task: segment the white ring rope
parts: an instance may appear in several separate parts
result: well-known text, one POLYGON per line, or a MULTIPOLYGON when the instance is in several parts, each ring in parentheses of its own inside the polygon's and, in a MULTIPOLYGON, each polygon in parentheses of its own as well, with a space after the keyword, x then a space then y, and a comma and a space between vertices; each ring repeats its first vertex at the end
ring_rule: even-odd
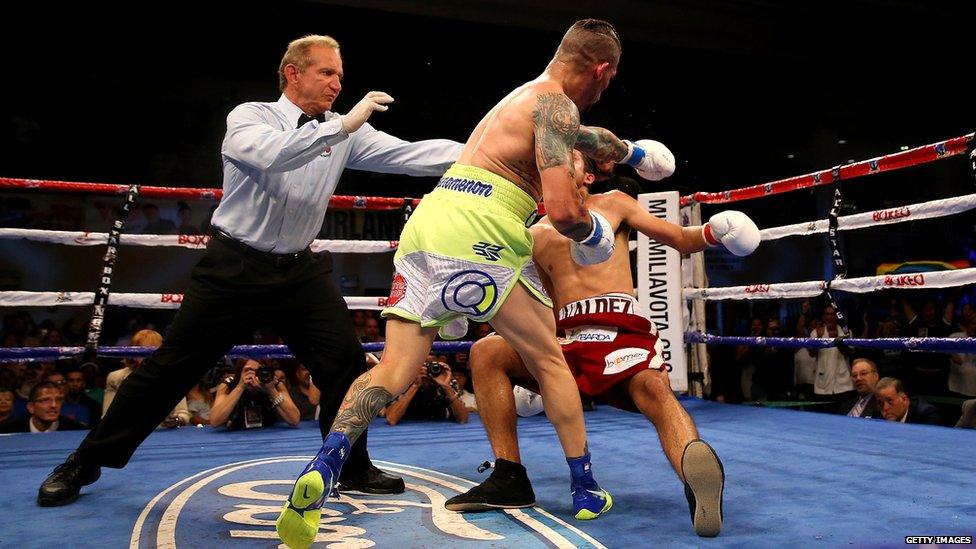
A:
MULTIPOLYGON (((19 291, 2 291, 0 295, 0 306, 13 307, 26 307, 78 306, 91 305, 94 301, 94 292, 41 292, 19 291)), ((183 298, 182 294, 120 293, 113 293, 109 297, 109 305, 125 307, 157 309, 175 309, 179 308, 183 298)), ((386 305, 387 297, 352 297, 346 296, 345 301, 350 309, 371 310, 382 310, 386 305)))
MULTIPOLYGON (((957 197, 926 202, 838 217, 838 230, 851 230, 880 225, 894 224, 903 222, 942 217, 957 214, 976 208, 976 193, 957 197)), ((762 241, 772 240, 795 235, 808 235, 828 232, 828 220, 824 219, 816 221, 764 229, 760 231, 762 241)))
MULTIPOLYGON (((0 239, 18 239, 75 246, 94 246, 107 245, 108 233, 73 231, 56 231, 32 229, 0 228, 0 239)), ((314 240, 311 246, 313 252, 329 251, 335 253, 382 253, 394 251, 398 248, 398 241, 350 240, 314 240)), ((144 235, 122 234, 120 240, 120 245, 139 246, 166 246, 199 249, 205 248, 210 237, 203 235, 144 235)))
MULTIPOLYGON (((34 229, 0 228, 0 239, 21 239, 31 241, 76 246, 98 246, 107 244, 108 234, 96 232, 41 230, 34 229)), ((398 248, 398 241, 354 240, 345 240, 315 239, 310 247, 313 252, 329 251, 333 253, 382 253, 394 251, 398 248)), ((211 237, 203 235, 144 235, 122 234, 120 240, 120 245, 137 246, 159 246, 180 247, 192 249, 204 249, 211 237)), ((630 251, 636 250, 636 241, 630 241, 630 251)))
MULTIPOLYGON (((897 274, 834 280, 830 282, 830 289, 853 293, 866 293, 893 288, 904 289, 947 288, 976 283, 976 267, 955 270, 919 273, 897 274)), ((794 298, 813 297, 821 294, 827 288, 827 282, 821 281, 766 284, 757 284, 745 286, 709 288, 688 288, 683 291, 683 298, 709 300, 794 298)))

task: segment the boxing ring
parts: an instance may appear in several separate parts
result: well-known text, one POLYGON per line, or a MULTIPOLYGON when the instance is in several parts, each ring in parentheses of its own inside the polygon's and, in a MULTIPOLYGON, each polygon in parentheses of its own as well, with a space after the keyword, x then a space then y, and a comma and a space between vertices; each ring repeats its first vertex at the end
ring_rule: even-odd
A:
MULTIPOLYGON (((596 477, 615 497, 614 509, 598 521, 573 521, 564 461, 554 431, 542 416, 519 419, 522 454, 535 488, 538 505, 533 509, 460 515, 443 510, 443 501, 483 480, 475 468, 492 454, 477 415, 468 424, 408 422, 390 428, 381 419, 371 423, 370 452, 376 464, 405 477, 407 493, 394 496, 346 495, 327 505, 316 546, 337 548, 434 546, 547 547, 714 546, 901 545, 907 536, 976 536, 976 432, 717 403, 682 397, 703 436, 722 457, 726 473, 724 529, 717 539, 695 537, 681 486, 664 457, 652 426, 641 416, 602 406, 586 415, 596 477)), ((38 484, 85 436, 78 432, 0 436, 0 467, 8 503, 0 517, 0 543, 30 547, 69 543, 76 546, 143 547, 275 546, 274 520, 297 472, 321 443, 317 424, 304 421, 299 428, 275 427, 239 433, 192 427, 152 433, 124 470, 105 469, 99 482, 83 489, 79 501, 66 507, 41 508, 33 504, 38 484)), ((72 246, 106 246, 95 292, 0 292, 0 305, 8 308, 96 305, 86 347, 0 348, 0 363, 95 355, 116 357, 148 354, 152 349, 98 346, 104 307, 178 308, 181 295, 113 293, 111 277, 121 246, 205 247, 206 237, 121 235, 125 212, 140 197, 219 200, 218 189, 178 189, 0 179, 0 188, 125 195, 121 216, 109 234, 1 229, 0 238, 37 240, 72 246)), ((920 278, 877 277, 845 278, 841 268, 820 280, 782 284, 761 282, 741 287, 711 288, 704 284, 703 253, 682 261, 685 272, 681 308, 688 316, 688 329, 674 345, 686 351, 691 394, 699 394, 709 381, 705 344, 822 347, 838 344, 834 340, 794 338, 739 338, 705 333, 704 300, 811 297, 838 292, 869 292, 884 288, 948 287, 976 282, 976 268, 925 274, 920 278)), ((686 224, 699 224, 701 204, 722 204, 817 186, 962 155, 974 140, 970 135, 799 177, 720 193, 698 193, 680 199, 686 224)), ((944 216, 976 208, 976 194, 930 203, 899 206, 896 212, 841 216, 836 206, 829 219, 763 230, 763 239, 854 230, 859 227, 944 216)), ((973 352, 976 340, 932 338, 844 339, 847 346, 973 352)), ((396 242, 315 241, 314 248, 343 253, 386 253, 396 248, 396 242)), ((333 196, 332 207, 410 209, 413 200, 333 196)), ((232 354, 260 358, 289 356, 282 346, 239 346, 232 354)), ((349 308, 381 309, 386 298, 348 297, 349 308)), ((434 348, 449 352, 467 344, 438 342, 434 348)), ((651 261, 638 241, 637 264, 651 261)))

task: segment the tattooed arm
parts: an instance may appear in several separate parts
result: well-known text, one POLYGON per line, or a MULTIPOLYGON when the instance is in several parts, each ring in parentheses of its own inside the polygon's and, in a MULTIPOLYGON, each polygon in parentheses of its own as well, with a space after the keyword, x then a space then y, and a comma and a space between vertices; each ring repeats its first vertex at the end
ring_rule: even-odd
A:
POLYGON ((575 148, 599 163, 611 162, 619 163, 628 155, 628 146, 607 129, 593 126, 586 126, 580 125, 575 148))
POLYGON ((544 199, 550 222, 560 233, 575 240, 583 240, 592 230, 592 222, 576 183, 577 176, 572 157, 572 151, 576 142, 579 129, 579 114, 575 105, 564 93, 551 92, 539 94, 533 109, 536 161, 542 183, 544 199))

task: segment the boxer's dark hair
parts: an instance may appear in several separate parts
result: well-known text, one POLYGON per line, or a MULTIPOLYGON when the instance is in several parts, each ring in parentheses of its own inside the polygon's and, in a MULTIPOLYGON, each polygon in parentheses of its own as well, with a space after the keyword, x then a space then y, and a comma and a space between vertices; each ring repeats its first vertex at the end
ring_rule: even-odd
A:
POLYGON ((635 180, 631 178, 622 176, 614 176, 607 180, 595 182, 590 187, 590 193, 595 194, 608 192, 613 190, 617 190, 626 194, 631 197, 636 199, 642 190, 639 183, 635 180))
POLYGON ((595 19, 584 19, 576 22, 570 27, 562 39, 556 53, 556 58, 578 65, 608 62, 615 66, 619 63, 622 48, 618 33, 612 25, 606 21, 595 19))

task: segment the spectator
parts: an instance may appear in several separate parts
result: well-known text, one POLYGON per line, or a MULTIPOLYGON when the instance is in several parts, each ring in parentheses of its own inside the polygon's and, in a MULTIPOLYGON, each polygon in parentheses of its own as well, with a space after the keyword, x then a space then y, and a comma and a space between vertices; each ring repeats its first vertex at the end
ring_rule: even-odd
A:
POLYGON ((364 325, 364 334, 361 340, 365 343, 385 342, 385 338, 381 333, 379 320, 373 316, 370 316, 366 318, 364 325))
POLYGON ((106 376, 102 375, 103 367, 97 362, 86 362, 79 367, 84 378, 85 386, 85 394, 99 405, 99 410, 101 410, 104 399, 104 385, 106 376))
POLYGON ((12 390, 5 388, 0 388, 0 424, 12 419, 13 417, 14 393, 12 390))
POLYGON ((910 398, 905 390, 903 383, 896 378, 885 377, 880 380, 875 389, 875 395, 885 420, 906 423, 911 423, 937 425, 940 419, 937 409, 920 397, 910 398))
MULTIPOLYGON (((968 398, 976 397, 976 353, 950 354, 950 368, 948 378, 948 388, 951 393, 968 398)), ((976 318, 970 315, 963 320, 964 331, 952 333, 949 337, 955 338, 976 337, 976 318)))
POLYGON ((86 429, 86 427, 68 417, 60 415, 63 400, 62 391, 55 385, 45 381, 34 386, 29 396, 27 407, 28 415, 24 417, 8 421, 0 425, 0 433, 34 433, 86 429))
POLYGON ((469 413, 477 413, 477 406, 474 393, 468 390, 470 380, 469 371, 465 369, 454 368, 453 377, 455 381, 455 385, 458 389, 460 399, 469 413))
MULTIPOLYGON (((948 387, 949 356, 941 353, 906 352, 903 353, 902 360, 907 369, 908 385, 914 394, 947 395, 948 387)), ((953 303, 949 302, 940 313, 937 303, 933 300, 926 300, 923 305, 922 314, 918 316, 908 300, 903 300, 904 316, 909 319, 907 333, 908 337, 947 337, 954 331, 952 327, 953 303)))
POLYGON ((879 380, 877 365, 872 361, 866 358, 858 358, 853 361, 851 369, 851 375, 857 396, 846 400, 840 404, 839 412, 850 417, 871 418, 882 418, 878 402, 874 395, 875 388, 879 380))
POLYGON ((187 407, 190 414, 190 424, 195 425, 210 425, 210 414, 211 408, 214 402, 214 395, 215 389, 211 388, 211 377, 205 376, 195 385, 194 385, 186 395, 187 407))
POLYGON ((454 382, 451 369, 447 364, 429 361, 421 366, 416 379, 399 398, 386 407, 385 418, 390 425, 395 425, 405 418, 427 420, 442 420, 451 419, 458 423, 467 423, 468 411, 460 397, 459 391, 454 382), (438 365, 441 370, 436 377, 431 376, 427 365, 438 365))
MULTIPOLYGON (((123 359, 123 368, 110 373, 107 380, 102 411, 103 418, 109 408, 123 382, 145 359, 141 357, 123 359)), ((186 399, 184 397, 157 428, 174 428, 188 425, 191 418, 186 399)), ((132 346, 158 347, 162 342, 162 336, 154 330, 145 329, 133 334, 131 342, 132 346)))
MULTIPOLYGON (((736 350, 736 364, 738 371, 743 399, 747 401, 759 400, 765 396, 762 390, 754 385, 757 368, 763 354, 763 349, 757 346, 739 345, 736 350)), ((765 322, 759 317, 751 319, 748 337, 759 337, 763 335, 765 322)))
POLYGON ((218 385, 215 400, 211 410, 211 425, 216 426, 224 425, 230 430, 258 428, 272 425, 280 418, 290 425, 297 426, 300 420, 300 412, 283 385, 268 367, 262 368, 260 363, 254 360, 248 359, 242 365, 238 375, 227 377, 218 385), (266 379, 262 380, 263 376, 270 376, 266 379))
MULTIPOLYGON (((794 366, 793 353, 789 349, 772 347, 763 347, 754 379, 754 385, 763 389, 763 397, 775 399, 784 399, 792 392, 794 373, 794 366)), ((767 321, 763 335, 767 337, 783 337, 779 319, 773 318, 767 321)))
POLYGON ((971 399, 963 402, 961 409, 961 415, 954 427, 961 428, 976 429, 976 399, 971 399))
POLYGON ((475 335, 474 339, 477 340, 481 339, 487 336, 493 332, 493 330, 489 323, 475 323, 475 335))
POLYGON ((366 310, 356 310, 350 311, 354 330, 357 338, 362 341, 366 334, 365 324, 367 319, 371 316, 366 310))
POLYGON ((82 407, 86 410, 85 417, 88 419, 84 420, 78 417, 73 418, 90 426, 97 424, 101 415, 101 404, 89 397, 85 392, 86 384, 84 375, 79 368, 71 366, 67 369, 65 374, 66 382, 66 391, 64 396, 65 408, 69 405, 82 407))
POLYGON ((455 369, 460 370, 470 370, 469 365, 469 354, 466 352, 460 351, 454 354, 454 361, 455 369))
POLYGON ((178 202, 178 216, 180 224, 178 228, 178 234, 185 235, 196 235, 201 234, 198 227, 192 224, 192 211, 189 205, 185 202, 178 202))
POLYGON ((146 220, 146 224, 142 231, 145 234, 156 234, 161 235, 172 234, 176 234, 176 226, 174 222, 168 219, 160 217, 158 207, 154 204, 149 203, 142 206, 142 212, 146 220))
POLYGON ((91 427, 92 421, 91 413, 87 406, 67 401, 68 390, 66 377, 59 372, 55 371, 45 375, 44 381, 57 387, 61 393, 62 400, 59 414, 74 420, 87 428, 91 427))
POLYGON ((17 418, 27 415, 27 405, 30 400, 30 395, 33 388, 36 384, 42 382, 44 377, 44 372, 41 364, 32 362, 24 364, 24 368, 22 376, 22 380, 15 393, 15 398, 13 416, 17 418))
MULTIPOLYGON (((826 348, 810 350, 811 356, 815 356, 817 361, 816 376, 814 380, 814 392, 817 397, 839 402, 855 396, 848 359, 841 347, 835 346, 826 348)), ((816 338, 834 339, 842 335, 838 325, 836 314, 832 306, 826 305, 821 316, 822 325, 811 333, 811 337, 816 338)))
POLYGON ((299 363, 293 371, 292 383, 289 388, 289 393, 300 413, 301 420, 308 420, 315 419, 316 415, 316 408, 319 403, 321 394, 318 388, 313 384, 309 370, 299 363))

